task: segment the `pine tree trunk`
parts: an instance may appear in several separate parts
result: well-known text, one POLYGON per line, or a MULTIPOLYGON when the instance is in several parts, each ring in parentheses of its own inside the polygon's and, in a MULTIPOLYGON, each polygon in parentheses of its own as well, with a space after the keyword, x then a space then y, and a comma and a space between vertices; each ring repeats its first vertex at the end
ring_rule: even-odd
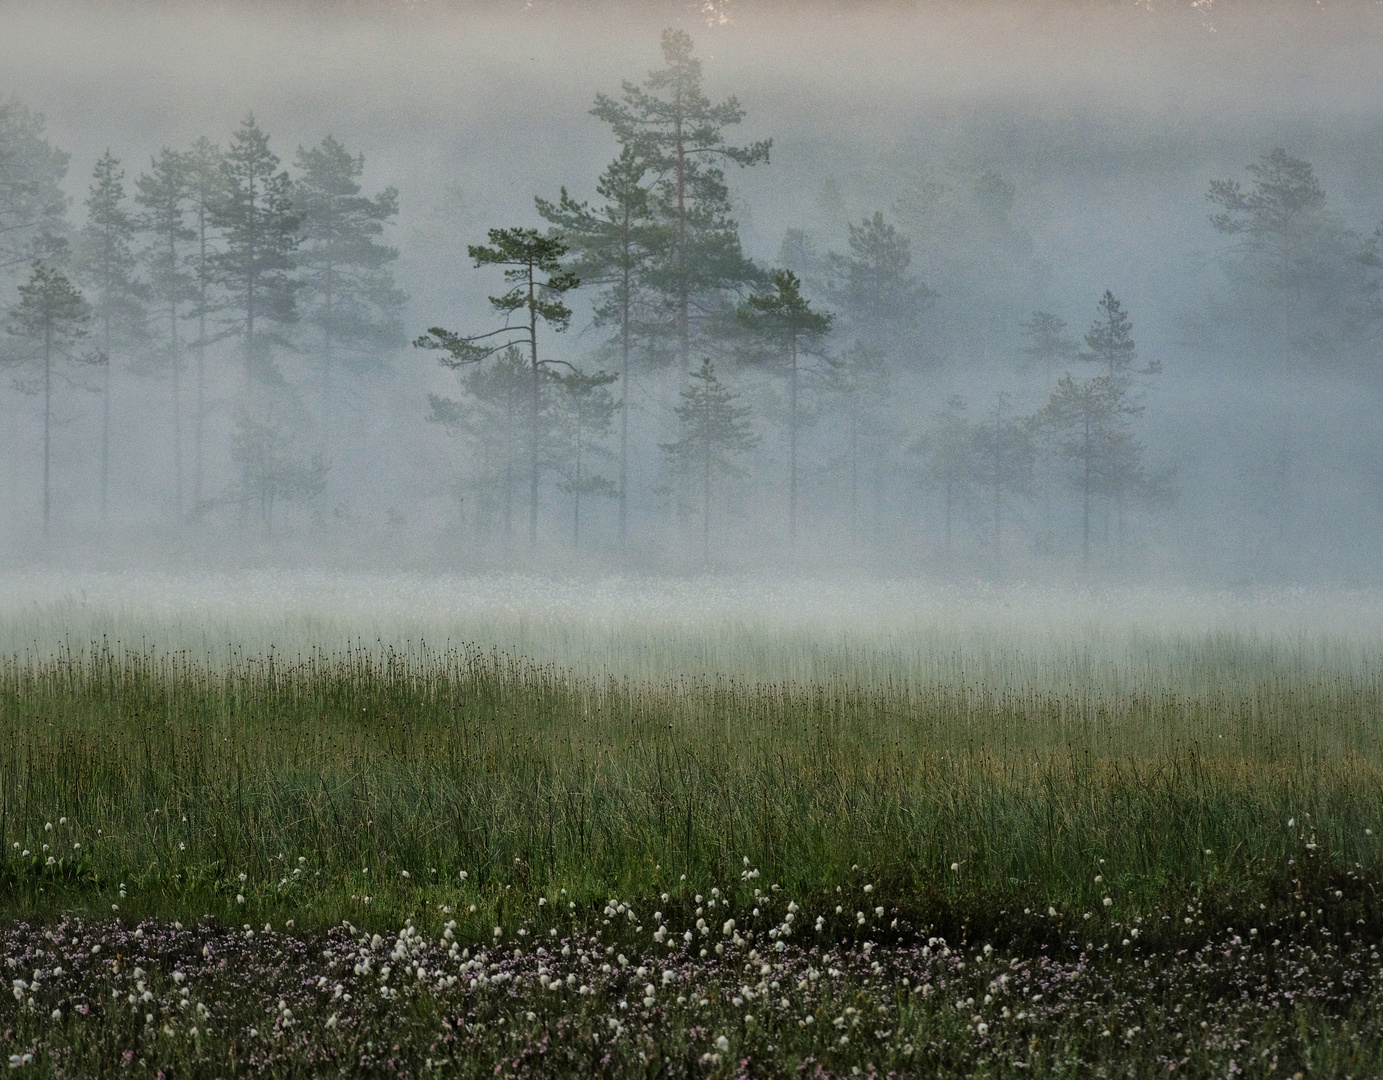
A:
POLYGON ((684 368, 689 364, 690 341, 689 320, 689 289, 686 277, 686 222, 685 199, 686 173, 687 168, 681 118, 680 88, 677 101, 678 117, 675 127, 676 151, 677 240, 675 247, 675 271, 677 286, 677 329, 680 361, 684 368))
POLYGON ((175 510, 177 517, 181 520, 183 508, 183 467, 180 356, 178 349, 177 320, 177 311, 174 305, 170 310, 170 331, 174 433, 174 462, 175 510))
MULTIPOLYGON (((627 542, 628 464, 628 419, 629 399, 630 341, 630 280, 629 257, 626 251, 621 308, 621 411, 620 422, 618 534, 622 554, 627 542)), ((625 215, 625 229, 627 237, 629 225, 629 213, 626 206, 625 215)))
POLYGON ((798 433, 798 370, 796 342, 794 337, 791 343, 790 362, 790 479, 789 488, 789 521, 790 543, 795 546, 797 531, 797 504, 798 498, 797 481, 798 433))
POLYGON ((530 324, 531 388, 530 395, 530 487, 529 532, 530 548, 536 549, 538 508, 540 459, 539 454, 540 402, 539 368, 536 339, 537 312, 535 302, 535 285, 532 264, 528 270, 528 284, 530 324))
POLYGON ((109 478, 110 444, 110 427, 111 413, 110 400, 112 384, 111 333, 110 316, 107 311, 103 321, 103 347, 105 354, 101 448, 101 470, 100 515, 103 522, 107 519, 109 478))
POLYGON ((51 429, 51 375, 53 340, 53 328, 49 319, 44 326, 44 443, 43 466, 43 537, 45 541, 49 538, 50 532, 51 500, 50 487, 51 429))

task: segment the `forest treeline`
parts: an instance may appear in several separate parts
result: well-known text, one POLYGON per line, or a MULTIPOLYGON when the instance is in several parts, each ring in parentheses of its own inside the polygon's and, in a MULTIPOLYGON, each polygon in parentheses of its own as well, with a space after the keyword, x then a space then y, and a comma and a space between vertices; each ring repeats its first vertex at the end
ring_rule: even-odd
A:
MULTIPOLYGON (((1022 307, 1041 262, 1015 208, 1016 186, 994 170, 913 175, 891 204, 847 222, 838 190, 828 181, 817 203, 843 227, 833 240, 804 227, 787 230, 772 265, 745 253, 733 180, 744 169, 771 169, 772 140, 737 143, 732 134, 748 113, 736 97, 708 97, 691 37, 675 29, 662 34, 660 66, 587 106, 608 131, 613 155, 603 174, 536 196, 529 220, 496 222, 466 248, 469 262, 493 284, 488 321, 427 312, 428 329, 410 326, 391 231, 399 214, 399 191, 363 189, 365 159, 329 134, 284 163, 252 114, 224 139, 165 149, 138 169, 107 149, 92 173, 78 224, 63 190, 69 159, 47 140, 43 119, 14 99, 0 107, 0 255, 6 332, 0 356, 28 419, 12 433, 11 450, 36 466, 19 470, 42 501, 37 527, 47 541, 72 517, 64 474, 91 476, 101 521, 116 514, 118 446, 132 424, 158 426, 165 527, 238 529, 249 535, 353 520, 338 494, 340 450, 374 419, 353 386, 432 356, 455 374, 454 389, 411 401, 448 445, 455 547, 530 552, 576 549, 616 559, 667 549, 711 565, 737 546, 767 544, 788 555, 804 545, 850 540, 854 550, 909 536, 933 558, 996 569, 1034 557, 1089 566, 1134 559, 1179 498, 1176 463, 1147 451, 1146 411, 1163 383, 1162 359, 1140 348, 1118 281, 1100 294, 1022 307), (978 399, 938 392, 927 376, 977 342, 1008 341, 999 386, 978 399), (138 417, 111 411, 113 384, 146 380, 138 417), (71 427, 80 412, 96 435, 77 446, 71 427)), ((1334 215, 1310 163, 1272 147, 1235 178, 1206 180, 1204 219, 1222 274, 1217 292, 1185 325, 1190 340, 1288 372, 1369 357, 1382 321, 1383 231, 1353 232, 1334 215)), ((1286 503, 1289 465, 1254 474, 1266 505, 1286 503)), ((385 474, 352 481, 388 488, 385 474)))

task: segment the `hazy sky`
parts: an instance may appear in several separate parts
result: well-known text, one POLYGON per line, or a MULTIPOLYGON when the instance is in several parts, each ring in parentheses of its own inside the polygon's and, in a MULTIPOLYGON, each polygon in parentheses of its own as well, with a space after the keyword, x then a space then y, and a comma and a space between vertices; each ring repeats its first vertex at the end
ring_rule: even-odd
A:
MULTIPOLYGON (((1383 216, 1383 4, 1265 2, 801 3, 556 3, 222 4, 8 2, 0 6, 0 90, 46 115, 50 139, 73 156, 66 187, 78 222, 93 163, 107 146, 124 161, 129 181, 163 145, 182 146, 205 134, 220 142, 252 110, 287 166, 297 148, 332 134, 366 157, 366 190, 398 186, 402 211, 390 241, 402 248, 398 280, 411 295, 408 332, 484 318, 484 298, 496 282, 469 267, 463 249, 495 225, 537 225, 532 196, 555 196, 563 183, 585 199, 616 149, 608 131, 587 114, 594 98, 659 66, 658 34, 669 25, 692 32, 713 99, 735 93, 749 114, 732 140, 774 139, 771 165, 729 175, 749 255, 772 264, 785 228, 816 221, 823 181, 838 183, 850 219, 890 207, 900 178, 922 167, 992 168, 1016 185, 1018 217, 1031 234, 1043 292, 1077 329, 1086 325, 1100 291, 1112 287, 1133 313, 1142 351, 1163 360, 1161 394, 1149 405, 1150 444, 1175 454, 1189 491, 1216 471, 1221 450, 1197 444, 1210 426, 1234 423, 1229 404, 1239 392, 1181 343, 1187 314, 1202 303, 1214 276, 1203 263, 1224 242, 1206 226, 1205 186, 1279 144, 1312 161, 1342 222, 1367 234, 1383 216)), ((1318 386, 1322 412, 1340 410, 1354 427, 1371 423, 1373 386, 1318 386)), ((448 380, 421 363, 401 379, 410 403, 448 380)), ((1291 403, 1299 388, 1255 379, 1259 401, 1291 403)), ((1331 459, 1307 430, 1296 443, 1303 456, 1331 459)))

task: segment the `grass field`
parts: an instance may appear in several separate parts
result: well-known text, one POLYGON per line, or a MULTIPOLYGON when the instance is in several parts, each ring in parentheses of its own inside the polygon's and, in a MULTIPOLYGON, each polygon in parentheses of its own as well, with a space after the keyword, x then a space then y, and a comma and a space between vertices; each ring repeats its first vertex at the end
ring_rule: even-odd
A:
POLYGON ((855 1071, 914 1075, 1376 1075, 1383 1066, 1378 837, 1383 836, 1382 659, 1361 598, 1284 597, 1157 608, 1151 598, 891 594, 832 605, 782 590, 773 601, 613 588, 607 611, 579 608, 576 594, 534 613, 525 582, 470 596, 468 624, 441 610, 413 620, 378 602, 303 613, 127 604, 62 596, 7 612, 8 658, 0 664, 0 896, 12 990, 0 1020, 17 1068, 77 1075, 142 1069, 172 1075, 851 1075, 855 1071))

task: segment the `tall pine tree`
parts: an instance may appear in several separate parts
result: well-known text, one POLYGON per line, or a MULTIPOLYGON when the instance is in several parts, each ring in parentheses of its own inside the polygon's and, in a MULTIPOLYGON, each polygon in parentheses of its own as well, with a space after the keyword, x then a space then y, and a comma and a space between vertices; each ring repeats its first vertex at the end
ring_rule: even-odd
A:
POLYGON ((115 365, 111 361, 117 349, 131 345, 144 335, 146 287, 136 277, 138 259, 135 253, 135 220, 125 207, 124 172, 108 148, 95 165, 90 193, 86 202, 87 220, 79 235, 75 270, 80 281, 89 288, 99 347, 108 360, 103 366, 100 485, 100 508, 103 521, 107 515, 109 495, 112 373, 115 365))
POLYGON ((185 361, 182 322, 198 295, 192 244, 198 239, 198 232, 192 226, 188 215, 194 204, 187 155, 167 148, 151 161, 150 171, 137 177, 135 201, 141 208, 139 227, 146 240, 143 255, 150 296, 163 326, 162 367, 170 376, 174 429, 173 437, 175 506, 180 517, 183 509, 183 418, 181 377, 185 361))
POLYGON ((895 345, 901 331, 915 324, 935 298, 935 292, 910 272, 911 256, 909 239, 884 220, 881 211, 857 225, 848 224, 848 255, 828 252, 825 263, 830 301, 841 309, 852 332, 871 347, 877 349, 895 345))
POLYGON ((693 56, 693 40, 684 30, 664 30, 661 41, 665 68, 651 72, 641 87, 625 81, 620 101, 600 93, 591 114, 609 125, 620 144, 631 149, 655 177, 655 208, 673 235, 668 258, 649 278, 666 300, 675 336, 678 362, 687 366, 697 337, 734 309, 726 296, 766 282, 767 276, 743 254, 722 167, 726 162, 745 167, 768 162, 771 139, 738 148, 725 143, 724 128, 740 123, 746 113, 734 96, 714 105, 703 92, 701 62, 693 56))
POLYGON ((482 361, 521 342, 528 346, 530 385, 529 430, 529 547, 536 548, 540 482, 545 446, 542 397, 545 369, 559 361, 539 355, 538 328, 541 321, 559 333, 568 329, 572 312, 561 299, 566 292, 579 286, 579 279, 561 263, 569 250, 560 236, 543 236, 531 228, 489 229, 490 247, 472 244, 467 250, 476 267, 502 266, 504 278, 512 287, 504 294, 488 298, 493 309, 506 318, 504 327, 469 337, 435 326, 413 343, 416 347, 444 351, 449 355, 440 359, 445 366, 457 368, 482 361), (525 322, 513 326, 508 320, 518 314, 525 322))
POLYGON ((197 321, 197 333, 194 345, 196 361, 195 374, 193 500, 194 510, 199 514, 204 504, 203 486, 205 457, 206 381, 206 350, 210 342, 208 320, 217 307, 213 289, 218 274, 216 232, 213 219, 226 187, 224 156, 217 145, 203 136, 187 151, 185 160, 191 207, 192 226, 196 234, 192 258, 195 295, 193 314, 197 321))
POLYGON ((0 274, 8 281, 36 259, 51 260, 63 254, 63 243, 67 230, 66 215, 69 202, 59 186, 67 171, 69 155, 53 147, 46 137, 43 118, 16 100, 0 102, 0 274))
POLYGON ((211 257, 213 279, 224 291, 224 313, 228 332, 240 338, 243 347, 247 389, 257 379, 271 384, 282 379, 271 356, 272 345, 285 343, 281 330, 296 321, 295 295, 299 286, 293 274, 301 217, 292 200, 291 182, 287 172, 279 169, 280 159, 269 150, 268 137, 251 114, 237 129, 221 162, 221 188, 210 216, 211 224, 222 233, 222 248, 211 257))
POLYGON ((681 392, 682 403, 674 410, 682 429, 682 438, 669 443, 660 443, 660 448, 668 455, 673 472, 699 489, 702 512, 703 563, 710 564, 710 539, 713 493, 718 480, 747 477, 748 473, 738 461, 761 441, 749 421, 750 409, 737 403, 738 397, 716 377, 713 364, 706 358, 699 369, 691 373, 691 382, 681 392))
POLYGON ((622 546, 627 536, 629 435, 629 386, 633 342, 641 327, 646 331, 657 323, 650 309, 655 296, 647 281, 651 270, 669 254, 670 231, 655 220, 650 192, 644 184, 649 168, 632 146, 626 145, 599 180, 596 191, 606 202, 595 209, 572 198, 564 188, 557 203, 535 199, 539 214, 556 228, 572 251, 571 269, 586 283, 602 287, 595 311, 596 326, 613 326, 620 359, 620 381, 626 391, 621 395, 617 485, 619 536, 622 546))
POLYGON ((780 270, 774 273, 772 292, 750 295, 739 311, 740 322, 758 339, 759 355, 787 378, 789 402, 788 426, 789 442, 789 539, 796 540, 798 508, 798 454, 801 417, 799 383, 804 361, 811 355, 820 355, 819 344, 829 330, 833 317, 829 314, 812 310, 810 303, 802 296, 799 279, 789 270, 780 270))
POLYGON ((90 306, 68 278, 40 262, 35 262, 30 279, 19 287, 19 301, 8 313, 6 329, 18 340, 20 351, 6 354, 4 360, 7 367, 26 369, 34 374, 18 383, 22 390, 43 395, 42 509, 43 537, 49 539, 51 519, 51 488, 52 405, 55 377, 62 377, 57 365, 69 368, 78 365, 103 364, 108 362, 102 353, 78 353, 76 348, 89 334, 88 326, 93 319, 90 306))
POLYGON ((403 343, 401 311, 407 298, 394 281, 392 269, 399 250, 380 242, 386 226, 398 215, 398 191, 391 187, 372 197, 361 195, 364 155, 352 155, 330 134, 315 148, 298 150, 296 165, 300 173, 295 186, 295 203, 303 218, 296 262, 307 319, 316 332, 320 361, 319 392, 324 454, 328 452, 332 421, 335 371, 345 358, 358 363, 378 363, 381 354, 403 343))

